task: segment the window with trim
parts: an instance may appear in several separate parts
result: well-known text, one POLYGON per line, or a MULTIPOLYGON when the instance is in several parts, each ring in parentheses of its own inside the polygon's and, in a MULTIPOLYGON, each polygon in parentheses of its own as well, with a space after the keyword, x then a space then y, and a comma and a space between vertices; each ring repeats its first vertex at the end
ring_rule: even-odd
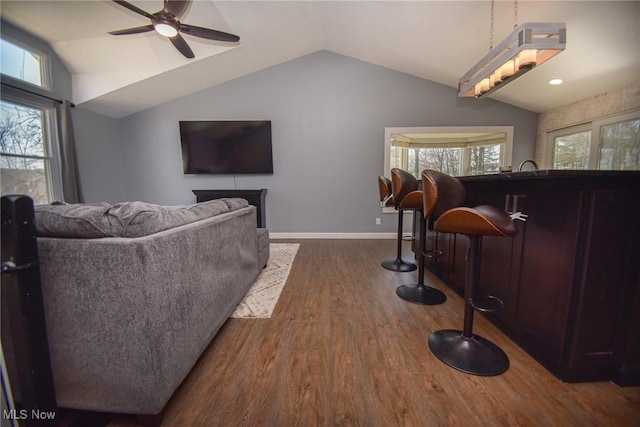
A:
POLYGON ((2 74, 17 80, 45 89, 49 89, 49 66, 46 55, 35 50, 4 39, 1 39, 0 44, 2 74))
POLYGON ((11 194, 26 194, 33 198, 35 204, 47 204, 54 200, 57 192, 54 186, 53 172, 54 166, 51 145, 53 125, 51 118, 53 108, 9 102, 3 99, 1 103, 0 120, 0 158, 2 195, 11 194))
POLYGON ((387 128, 385 160, 385 173, 389 173, 391 168, 398 168, 408 171, 419 179, 423 169, 432 169, 444 172, 453 176, 477 175, 499 173, 501 168, 511 165, 511 157, 513 134, 513 127, 452 127, 450 128, 387 128))
POLYGON ((640 110, 629 113, 613 116, 576 126, 556 130, 549 133, 550 159, 547 159, 552 169, 588 169, 611 170, 640 170, 640 110))
MULTIPOLYGON (((56 126, 55 121, 55 108, 53 103, 18 90, 14 90, 10 87, 3 87, 0 104, 0 157, 1 189, 2 195, 11 194, 26 194, 33 198, 35 204, 45 204, 62 199, 56 126)), ((1 71, 4 82, 16 82, 15 86, 33 85, 46 89, 48 85, 49 65, 45 54, 1 39, 2 56, 1 71)))

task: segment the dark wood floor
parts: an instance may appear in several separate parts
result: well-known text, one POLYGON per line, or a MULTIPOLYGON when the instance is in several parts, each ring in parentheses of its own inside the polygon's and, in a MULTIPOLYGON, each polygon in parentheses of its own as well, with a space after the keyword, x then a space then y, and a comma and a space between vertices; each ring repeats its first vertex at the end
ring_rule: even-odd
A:
MULTIPOLYGON (((463 300, 429 275, 428 280, 447 294, 447 302, 438 306, 421 306, 402 301, 395 294, 396 285, 416 283, 417 273, 394 273, 380 268, 380 260, 394 257, 394 240, 300 240, 301 245, 286 285, 271 319, 229 319, 167 406, 163 426, 365 426, 370 427, 451 425, 470 426, 518 425, 525 426, 640 426, 640 387, 622 388, 610 382, 567 384, 554 377, 481 316, 476 316, 474 331, 498 344, 509 355, 511 366, 506 373, 497 377, 475 377, 450 369, 431 354, 427 344, 428 334, 442 328, 461 328, 463 300)), ((110 422, 112 427, 137 426, 133 417, 121 416, 110 422)))

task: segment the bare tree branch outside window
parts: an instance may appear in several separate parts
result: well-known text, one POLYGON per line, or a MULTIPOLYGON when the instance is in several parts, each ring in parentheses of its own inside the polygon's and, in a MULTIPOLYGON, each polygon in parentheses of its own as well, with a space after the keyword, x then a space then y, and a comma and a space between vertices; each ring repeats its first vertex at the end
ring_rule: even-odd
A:
POLYGON ((491 144, 491 145, 471 147, 427 147, 392 147, 391 154, 391 167, 403 167, 400 163, 401 156, 400 152, 406 149, 407 161, 406 170, 418 178, 424 169, 433 169, 455 176, 475 174, 498 173, 501 165, 502 144, 491 144), (462 163, 463 151, 464 149, 469 157, 469 170, 463 170, 464 166, 462 163))
POLYGON ((635 119, 603 126, 601 132, 601 142, 598 169, 621 170, 640 170, 640 119, 635 119))
POLYGON ((554 169, 587 169, 589 162, 589 155, 591 140, 591 131, 585 131, 559 137, 555 138, 554 163, 554 169))
POLYGON ((0 146, 1 154, 0 161, 2 194, 26 194, 33 198, 36 204, 49 203, 49 194, 47 178, 47 170, 51 161, 45 150, 44 119, 44 112, 40 109, 2 101, 0 115, 0 146))

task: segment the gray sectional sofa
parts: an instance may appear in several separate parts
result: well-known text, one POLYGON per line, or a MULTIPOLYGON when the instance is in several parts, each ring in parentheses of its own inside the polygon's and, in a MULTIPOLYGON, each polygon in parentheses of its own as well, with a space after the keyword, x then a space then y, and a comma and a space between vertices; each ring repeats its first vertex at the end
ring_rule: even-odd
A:
POLYGON ((268 257, 268 232, 256 229, 255 208, 242 199, 222 199, 185 206, 161 206, 138 202, 83 205, 37 206, 35 212, 45 312, 56 394, 59 406, 87 410, 151 415, 159 413, 259 274, 268 257))

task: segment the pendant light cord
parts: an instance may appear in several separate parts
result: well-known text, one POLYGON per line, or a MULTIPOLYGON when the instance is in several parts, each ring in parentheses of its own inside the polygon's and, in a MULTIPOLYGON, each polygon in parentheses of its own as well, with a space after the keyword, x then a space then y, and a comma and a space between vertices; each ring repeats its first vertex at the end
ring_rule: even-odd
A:
MULTIPOLYGON (((489 51, 493 50, 494 32, 494 20, 495 16, 494 12, 495 4, 495 0, 491 0, 490 19, 490 46, 489 51)), ((518 0, 514 0, 514 29, 518 28, 518 0)))
POLYGON ((490 52, 493 48, 494 27, 494 8, 495 0, 491 0, 490 19, 490 46, 489 50, 490 52))

